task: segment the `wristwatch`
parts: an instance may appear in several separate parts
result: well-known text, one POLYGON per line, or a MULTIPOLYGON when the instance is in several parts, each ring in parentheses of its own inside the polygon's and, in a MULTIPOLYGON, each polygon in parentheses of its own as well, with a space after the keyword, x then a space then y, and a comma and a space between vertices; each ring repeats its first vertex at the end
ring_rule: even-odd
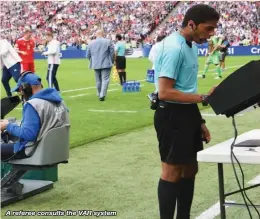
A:
POLYGON ((206 124, 206 120, 202 118, 201 119, 201 124, 206 124))
POLYGON ((202 104, 203 106, 207 106, 208 104, 208 99, 209 95, 201 95, 202 104))

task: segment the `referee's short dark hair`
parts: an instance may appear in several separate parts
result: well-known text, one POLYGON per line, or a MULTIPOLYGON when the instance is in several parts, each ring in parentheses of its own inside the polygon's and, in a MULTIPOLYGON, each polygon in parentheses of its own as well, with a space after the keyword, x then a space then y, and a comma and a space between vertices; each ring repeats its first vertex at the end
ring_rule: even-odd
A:
POLYGON ((122 40, 122 36, 120 34, 116 34, 116 39, 120 40, 118 41, 122 40))
POLYGON ((205 23, 208 21, 218 21, 220 17, 219 13, 213 8, 211 6, 204 4, 198 4, 194 6, 193 6, 187 10, 186 15, 185 13, 184 19, 182 25, 182 27, 186 27, 187 26, 189 21, 191 20, 197 25, 202 24, 200 23, 205 23))

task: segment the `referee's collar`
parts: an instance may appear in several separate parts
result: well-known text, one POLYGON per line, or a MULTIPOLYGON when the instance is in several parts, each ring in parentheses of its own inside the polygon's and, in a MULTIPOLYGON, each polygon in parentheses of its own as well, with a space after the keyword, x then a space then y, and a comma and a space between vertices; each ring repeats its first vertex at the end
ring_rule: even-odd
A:
POLYGON ((192 42, 186 40, 186 44, 191 48, 192 48, 192 42))
POLYGON ((192 42, 187 40, 186 39, 178 30, 177 32, 185 41, 187 45, 191 48, 192 48, 192 42))

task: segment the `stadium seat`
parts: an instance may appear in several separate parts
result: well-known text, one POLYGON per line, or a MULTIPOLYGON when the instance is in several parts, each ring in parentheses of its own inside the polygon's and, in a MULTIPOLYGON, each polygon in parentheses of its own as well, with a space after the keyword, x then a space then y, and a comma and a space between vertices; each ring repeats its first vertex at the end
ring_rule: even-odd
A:
POLYGON ((23 180, 21 179, 26 172, 30 170, 40 170, 51 167, 56 166, 60 163, 68 163, 69 155, 69 134, 70 126, 64 126, 62 127, 54 128, 50 130, 36 146, 36 148, 32 155, 28 158, 22 159, 13 159, 8 162, 12 167, 9 173, 1 179, 1 207, 8 205, 17 201, 40 193, 48 189, 53 188, 53 181, 29 180, 23 180))

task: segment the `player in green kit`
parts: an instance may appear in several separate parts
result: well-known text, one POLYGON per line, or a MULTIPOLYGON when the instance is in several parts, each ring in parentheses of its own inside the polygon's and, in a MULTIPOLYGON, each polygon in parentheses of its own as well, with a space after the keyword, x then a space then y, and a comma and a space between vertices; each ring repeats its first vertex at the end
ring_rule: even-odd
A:
POLYGON ((218 74, 218 77, 215 79, 219 79, 222 78, 222 74, 220 66, 220 46, 222 42, 222 39, 216 36, 212 36, 214 37, 211 37, 208 43, 209 46, 208 51, 208 58, 207 58, 203 73, 202 77, 205 78, 208 71, 209 67, 210 64, 214 64, 216 66, 216 70, 218 74))

